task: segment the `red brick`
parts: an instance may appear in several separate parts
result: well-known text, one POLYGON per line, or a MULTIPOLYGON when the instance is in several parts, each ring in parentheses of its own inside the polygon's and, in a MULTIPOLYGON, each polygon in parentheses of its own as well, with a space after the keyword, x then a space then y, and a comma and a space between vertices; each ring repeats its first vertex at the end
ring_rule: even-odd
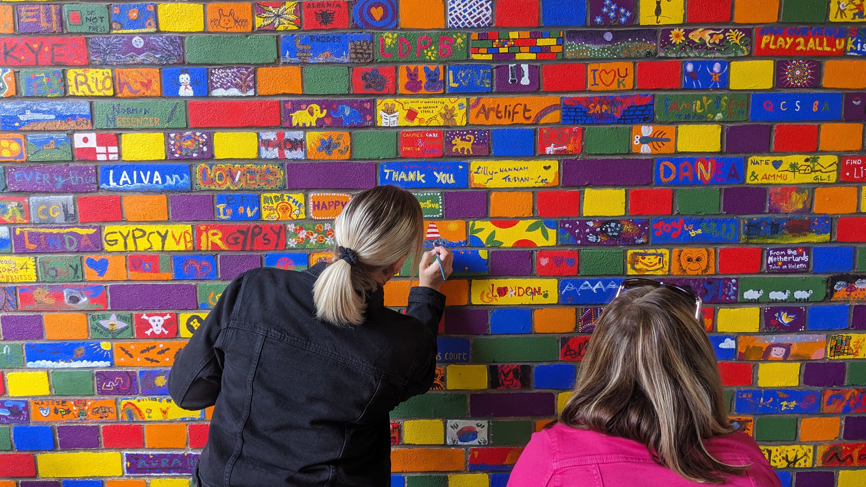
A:
POLYGON ((254 100, 252 101, 188 101, 189 128, 206 127, 279 127, 281 122, 279 100, 254 100))
POLYGON ((209 424, 191 424, 188 426, 189 448, 204 448, 208 438, 209 424))
POLYGON ((543 217, 560 217, 579 216, 580 198, 580 192, 563 190, 561 191, 552 191, 539 191, 537 194, 537 204, 538 216, 543 217))
POLYGON ((27 453, 8 453, 6 454, 0 454, 0 477, 36 477, 36 471, 34 455, 27 453))
POLYGON ((574 63, 572 64, 547 64, 542 66, 542 91, 548 92, 571 91, 584 91, 586 88, 586 64, 574 63))
POLYGON ((121 198, 119 195, 106 195, 104 196, 82 196, 77 198, 79 218, 79 222, 83 223, 90 222, 107 222, 122 221, 121 198))
POLYGON ((837 228, 837 241, 842 242, 866 242, 866 217, 842 217, 838 219, 837 228))
POLYGON ((719 249, 718 258, 718 270, 720 274, 752 274, 760 272, 762 261, 762 249, 758 247, 739 247, 737 248, 723 248, 719 249))
POLYGON ((773 152, 813 152, 817 151, 818 145, 818 125, 789 125, 781 124, 776 125, 773 152))
POLYGON ((495 4, 495 23, 497 27, 534 27, 539 25, 539 2, 536 0, 498 0, 495 4))
POLYGON ((657 189, 635 189, 629 190, 629 214, 634 215, 668 215, 672 214, 672 205, 673 191, 669 189, 657 189))
POLYGON ((752 365, 748 363, 719 362, 718 365, 720 375, 724 386, 746 386, 752 384, 752 365))
POLYGON ((732 0, 688 0, 687 23, 702 23, 727 22, 731 20, 732 6, 732 0))
POLYGON ((4 373, 0 372, 0 396, 2 396, 5 392, 5 384, 3 378, 3 374, 4 373))
POLYGON ((578 274, 579 264, 579 258, 578 251, 550 250, 539 250, 536 255, 536 271, 539 276, 574 276, 578 274), (573 259, 573 265, 568 265, 572 261, 569 259, 573 259))
POLYGON ((104 448, 142 448, 144 444, 143 431, 142 426, 137 424, 128 425, 122 424, 116 424, 112 425, 106 425, 102 427, 103 444, 104 448))
POLYGON ((651 61, 637 62, 637 87, 640 89, 676 89, 681 87, 681 63, 678 61, 663 61, 659 62, 651 61))

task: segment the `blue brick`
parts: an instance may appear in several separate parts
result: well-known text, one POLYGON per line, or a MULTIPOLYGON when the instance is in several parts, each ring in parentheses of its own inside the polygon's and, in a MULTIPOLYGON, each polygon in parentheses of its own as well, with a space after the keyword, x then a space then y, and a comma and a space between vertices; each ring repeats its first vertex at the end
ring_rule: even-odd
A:
POLYGON ((532 156, 536 153, 534 144, 535 138, 533 129, 492 129, 491 134, 492 153, 496 156, 532 156))
POLYGON ((844 329, 848 328, 849 305, 816 305, 808 307, 807 322, 807 329, 812 330, 829 330, 844 329))
POLYGON ((17 451, 30 451, 51 450, 55 449, 53 433, 51 426, 39 426, 19 425, 12 427, 13 442, 17 451))
POLYGON ((506 487, 509 479, 510 475, 509 473, 496 473, 494 474, 490 474, 489 479, 489 487, 506 487))
POLYGON ((583 0, 542 0, 542 25, 547 26, 581 26, 586 25, 586 6, 587 2, 583 0))
POLYGON ((391 475, 391 481, 390 486, 393 487, 404 487, 405 485, 405 477, 401 475, 391 475))
POLYGON ((854 247, 813 247, 813 273, 831 273, 848 272, 852 270, 854 265, 854 247))
POLYGON ((437 362, 469 362, 470 354, 470 339, 450 337, 439 337, 437 340, 437 362))
POLYGON ((777 471, 775 472, 779 479, 781 483, 782 487, 792 487, 792 472, 787 472, 777 471))
POLYGON ((553 364, 549 365, 540 365, 535 367, 534 372, 534 387, 537 389, 561 389, 565 390, 573 388, 575 384, 575 366, 571 364, 553 364))
POLYGON ((530 333, 531 329, 532 311, 528 309, 513 308, 507 309, 498 309, 491 312, 491 334, 519 334, 530 333))
POLYGON ((65 480, 61 483, 63 487, 102 487, 102 481, 98 480, 65 480))
POLYGON ((735 358, 737 349, 734 337, 729 335, 716 335, 708 337, 710 340, 716 355, 717 360, 731 360, 735 358))

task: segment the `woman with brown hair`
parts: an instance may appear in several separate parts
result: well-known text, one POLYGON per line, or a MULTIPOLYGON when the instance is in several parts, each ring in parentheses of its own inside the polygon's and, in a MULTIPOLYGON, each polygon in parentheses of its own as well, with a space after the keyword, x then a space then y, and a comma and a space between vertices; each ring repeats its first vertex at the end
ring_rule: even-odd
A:
POLYGON ((265 267, 249 271, 232 281, 175 362, 169 378, 169 391, 176 404, 187 409, 200 409, 215 405, 208 440, 197 465, 194 481, 200 487, 337 485, 344 486, 388 486, 390 482, 390 411, 404 400, 427 391, 435 379, 436 337, 446 298, 437 291, 451 271, 452 255, 444 246, 422 254, 424 231, 422 209, 413 194, 393 186, 381 186, 356 194, 335 220, 335 260, 330 264, 320 263, 301 273, 265 267), (398 272, 410 254, 419 268, 419 286, 410 290, 406 315, 384 307, 383 286, 398 272))
POLYGON ((671 487, 704 484, 757 487, 782 485, 753 439, 744 433, 736 432, 727 419, 722 385, 712 346, 699 320, 701 300, 686 289, 645 279, 626 279, 599 319, 589 343, 573 395, 553 426, 534 434, 511 474, 508 487, 541 486, 614 486, 671 487))

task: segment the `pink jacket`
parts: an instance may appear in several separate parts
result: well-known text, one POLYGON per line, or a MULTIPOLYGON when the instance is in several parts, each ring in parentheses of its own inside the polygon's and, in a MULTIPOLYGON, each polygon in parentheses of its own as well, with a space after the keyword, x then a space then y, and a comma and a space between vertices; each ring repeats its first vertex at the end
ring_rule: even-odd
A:
MULTIPOLYGON (((534 435, 517 462, 508 482, 508 487, 614 487, 639 485, 643 487, 673 487, 703 485, 686 480, 670 470, 653 462, 645 446, 634 441, 557 424, 534 435)), ((729 477, 725 486, 760 487, 781 487, 781 483, 753 439, 745 434, 739 432, 706 441, 707 450, 722 462, 737 465, 752 464, 745 476, 729 477)))

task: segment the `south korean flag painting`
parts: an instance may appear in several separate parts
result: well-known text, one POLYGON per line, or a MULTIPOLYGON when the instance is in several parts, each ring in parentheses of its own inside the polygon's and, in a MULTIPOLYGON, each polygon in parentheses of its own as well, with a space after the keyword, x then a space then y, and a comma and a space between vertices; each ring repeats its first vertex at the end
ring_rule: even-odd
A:
POLYGON ((93 161, 110 161, 119 159, 118 144, 116 134, 76 133, 74 137, 75 156, 76 160, 93 161))

